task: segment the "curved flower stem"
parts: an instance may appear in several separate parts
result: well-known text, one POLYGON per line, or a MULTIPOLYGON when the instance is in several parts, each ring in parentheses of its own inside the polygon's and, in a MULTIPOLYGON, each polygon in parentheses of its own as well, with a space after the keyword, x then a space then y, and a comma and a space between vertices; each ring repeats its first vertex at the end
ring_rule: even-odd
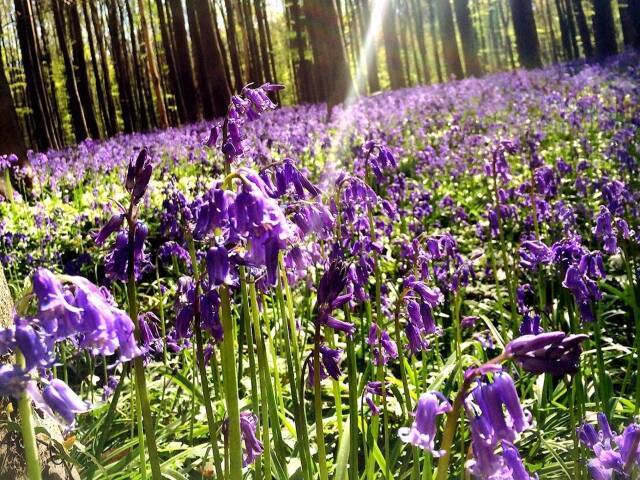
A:
POLYGON ((221 352, 222 356, 222 365, 224 380, 224 389, 229 425, 229 437, 228 441, 229 447, 229 479, 234 480, 242 480, 242 450, 240 424, 240 418, 238 394, 238 384, 236 372, 234 340, 235 334, 231 312, 230 296, 226 286, 222 286, 220 290, 221 306, 221 317, 224 335, 221 352))
POLYGON ((324 438, 322 405, 320 373, 320 354, 319 350, 321 333, 320 330, 320 324, 316 326, 313 357, 314 377, 314 406, 316 433, 317 450, 320 480, 328 480, 328 472, 326 460, 326 454, 324 438))
MULTIPOLYGON (((155 435, 155 431, 146 385, 146 379, 142 357, 139 356, 133 359, 134 367, 136 396, 140 399, 140 412, 142 416, 142 420, 152 474, 153 480, 161 480, 162 476, 155 435)), ((127 289, 129 304, 129 313, 135 327, 135 336, 138 342, 140 341, 140 332, 138 318, 137 288, 134 277, 133 272, 131 270, 127 289)), ((131 265, 130 269, 133 270, 133 258, 130 258, 131 265)), ((130 244, 133 244, 133 238, 130 234, 130 244)), ((131 249, 131 257, 133 257, 133 249, 131 249)), ((140 469, 145 469, 143 464, 140 469)))
MULTIPOLYGON (((257 346, 258 358, 260 393, 261 401, 260 410, 262 425, 262 438, 264 449, 264 455, 262 455, 264 463, 264 473, 267 480, 271 478, 271 442, 269 436, 269 412, 267 384, 270 381, 270 377, 265 348, 264 341, 260 327, 259 316, 259 310, 255 282, 249 283, 249 292, 251 307, 251 315, 254 333, 254 340, 257 346)), ((252 349, 253 345, 248 348, 252 349)))
MULTIPOLYGON (((20 395, 18 406, 20 417, 20 425, 24 448, 24 453, 27 470, 27 475, 30 480, 41 480, 41 472, 37 442, 34 426, 33 415, 30 398, 27 392, 23 391, 20 395)), ((16 348, 16 359, 18 364, 24 369, 25 360, 21 352, 16 348)))
POLYGON ((203 339, 201 325, 200 290, 199 270, 194 240, 188 235, 188 243, 192 269, 195 282, 194 315, 194 327, 196 339, 196 361, 201 383, 205 409, 216 474, 219 479, 222 475, 221 462, 217 439, 217 427, 211 403, 212 396, 207 374, 204 354, 203 339))
MULTIPOLYGON (((465 376, 459 391, 454 400, 451 411, 447 415, 441 446, 441 450, 445 452, 439 459, 437 471, 436 480, 446 480, 448 477, 448 468, 451 456, 451 451, 457 427, 458 420, 467 394, 474 378, 479 374, 477 373, 465 376)), ((495 364, 499 364, 508 359, 504 352, 498 356, 488 361, 483 365, 495 364)))
MULTIPOLYGON (((358 417, 357 392, 357 369, 354 339, 348 336, 347 341, 348 376, 349 398, 349 428, 350 432, 349 473, 349 480, 358 480, 358 417)), ((350 312, 348 306, 344 306, 343 309, 345 316, 345 321, 350 322, 350 312)))

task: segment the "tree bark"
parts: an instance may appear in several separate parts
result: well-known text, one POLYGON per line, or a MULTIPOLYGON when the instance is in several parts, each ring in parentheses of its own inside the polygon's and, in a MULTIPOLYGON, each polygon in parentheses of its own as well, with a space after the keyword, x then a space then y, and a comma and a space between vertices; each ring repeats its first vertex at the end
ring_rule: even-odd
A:
POLYGON ((424 17, 420 0, 412 0, 412 7, 414 15, 415 29, 416 37, 420 59, 423 81, 427 84, 431 82, 425 38, 424 23, 424 17))
POLYGON ((195 11, 197 18, 199 35, 202 54, 202 61, 201 65, 205 76, 204 79, 208 84, 207 90, 211 96, 208 100, 211 104, 213 114, 210 118, 216 116, 221 117, 226 115, 231 98, 229 84, 226 74, 221 51, 213 27, 211 13, 208 2, 204 1, 196 1, 196 7, 195 11))
POLYGON ((243 79, 237 40, 236 29, 235 7, 232 0, 225 0, 225 9, 227 20, 226 24, 227 26, 226 30, 233 74, 234 78, 234 89, 239 92, 243 86, 243 79))
POLYGON ((45 87, 41 67, 41 63, 36 46, 36 38, 30 2, 26 0, 14 0, 16 16, 16 25, 27 85, 27 95, 33 115, 34 126, 38 133, 35 137, 37 149, 44 150, 51 148, 59 148, 60 144, 51 121, 53 117, 48 102, 48 94, 45 87))
POLYGON ((95 80, 95 84, 99 110, 101 115, 104 128, 106 132, 107 136, 113 135, 113 130, 111 123, 103 89, 103 85, 100 74, 94 42, 96 36, 93 34, 89 12, 87 6, 87 1, 83 0, 82 5, 89 46, 92 69, 95 80))
POLYGON ((516 44, 521 66, 528 69, 541 67, 541 63, 538 38, 531 0, 510 0, 512 15, 512 19, 516 37, 516 44))
POLYGON ((186 117, 189 122, 195 122, 199 117, 197 95, 194 81, 194 77, 191 56, 189 49, 182 5, 180 0, 168 0, 168 2, 171 12, 175 48, 176 68, 185 107, 186 111, 186 117))
POLYGON ((601 59, 607 56, 617 54, 617 47, 611 2, 610 0, 593 0, 594 12, 593 21, 595 41, 597 56, 601 59))
MULTIPOLYGON (((4 62, 0 54, 0 155, 15 154, 18 158, 22 166, 27 165, 26 148, 14 102, 8 80, 5 71, 4 62)), ((10 185, 5 184, 5 176, 2 170, 0 170, 0 192, 5 199, 11 191, 10 185)), ((3 313, 0 300, 0 317, 3 313)))
MULTIPOLYGON (((376 56, 377 48, 377 43, 376 38, 372 38, 370 48, 366 53, 367 77, 370 93, 376 92, 380 90, 380 83, 378 73, 377 54, 376 56)), ((361 2, 362 12, 365 19, 365 28, 363 28, 362 37, 364 43, 368 29, 372 22, 371 11, 369 3, 369 0, 360 0, 361 2)))
POLYGON ((447 68, 448 74, 456 79, 464 77, 461 63, 456 35, 452 10, 450 0, 438 0, 439 21, 440 33, 443 51, 444 59, 447 68))
POLYGON ((593 56, 594 53, 589 29, 584 11, 581 0, 573 0, 573 4, 576 15, 576 21, 585 57, 589 58, 593 56))
POLYGON ((88 70, 84 53, 84 43, 82 37, 82 31, 80 23, 79 13, 75 2, 66 4, 66 9, 70 22, 69 26, 70 36, 72 43, 72 58, 78 91, 85 119, 89 133, 92 138, 100 138, 100 133, 93 105, 93 101, 91 93, 91 87, 88 74, 88 70))
POLYGON ((143 0, 138 0, 138 14, 140 19, 143 42, 145 46, 145 53, 152 87, 154 94, 156 111, 159 127, 166 128, 170 126, 164 101, 164 96, 154 47, 152 41, 147 20, 146 8, 143 0))
POLYGON ((389 0, 383 16, 382 26, 385 52, 387 70, 389 75, 391 89, 398 89, 406 86, 406 79, 403 70, 402 59, 398 39, 398 34, 396 26, 396 6, 395 1, 389 0))
POLYGON ((89 132, 75 77, 74 69, 70 54, 66 38, 66 28, 63 10, 59 0, 52 0, 52 5, 57 34, 61 52, 64 61, 66 85, 67 94, 69 105, 76 141, 79 142, 85 139, 89 136, 89 132))
POLYGON ((465 64, 466 75, 478 77, 482 76, 482 70, 478 56, 477 38, 473 23, 471 18, 469 6, 469 0, 454 0, 455 10, 457 23, 460 34, 465 64))
POLYGON ((346 99, 351 86, 351 78, 345 54, 340 36, 339 26, 335 9, 333 3, 322 0, 304 0, 304 10, 307 29, 311 43, 314 59, 314 81, 320 95, 320 99, 327 102, 329 115, 334 106, 346 99))

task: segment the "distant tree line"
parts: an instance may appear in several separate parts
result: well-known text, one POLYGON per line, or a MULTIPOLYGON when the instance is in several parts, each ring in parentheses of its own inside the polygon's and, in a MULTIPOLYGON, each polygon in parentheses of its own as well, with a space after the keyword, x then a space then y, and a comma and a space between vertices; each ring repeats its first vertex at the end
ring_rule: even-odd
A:
POLYGON ((438 82, 520 67, 533 68, 551 63, 584 58, 597 60, 631 46, 640 47, 640 0, 534 0, 81 0, 0 0, 0 154, 11 152, 24 158, 27 147, 42 151, 91 138, 104 138, 120 132, 142 131, 224 116, 233 91, 239 91, 247 82, 285 82, 289 88, 283 92, 285 103, 326 102, 331 106, 343 101, 350 92, 371 93, 383 89, 438 82), (365 42, 370 24, 381 24, 381 33, 371 36, 368 49, 365 42))

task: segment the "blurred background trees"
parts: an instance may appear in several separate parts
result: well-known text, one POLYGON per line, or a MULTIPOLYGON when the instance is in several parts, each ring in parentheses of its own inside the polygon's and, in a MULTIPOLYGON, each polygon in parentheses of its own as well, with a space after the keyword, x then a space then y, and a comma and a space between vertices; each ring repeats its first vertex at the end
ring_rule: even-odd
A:
POLYGON ((579 59, 598 60, 640 43, 640 0, 375 0, 0 0, 0 110, 8 127, 0 130, 0 154, 14 152, 24 156, 25 146, 37 150, 60 147, 89 138, 103 138, 121 132, 141 131, 224 116, 232 92, 240 90, 246 83, 279 82, 288 85, 277 100, 283 103, 326 102, 332 106, 354 95, 473 76, 519 67, 533 68, 552 63, 579 59))

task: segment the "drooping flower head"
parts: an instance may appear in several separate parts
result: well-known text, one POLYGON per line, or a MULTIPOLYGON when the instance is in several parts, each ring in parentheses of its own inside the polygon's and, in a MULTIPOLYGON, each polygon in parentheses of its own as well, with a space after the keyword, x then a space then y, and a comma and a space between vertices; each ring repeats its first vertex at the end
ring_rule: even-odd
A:
POLYGON ((398 434, 401 440, 430 452, 434 457, 438 457, 444 454, 444 451, 435 449, 435 439, 437 432, 437 417, 451 410, 451 404, 440 392, 428 392, 422 394, 419 399, 416 408, 413 414, 414 420, 411 427, 404 427, 399 429, 398 434))

